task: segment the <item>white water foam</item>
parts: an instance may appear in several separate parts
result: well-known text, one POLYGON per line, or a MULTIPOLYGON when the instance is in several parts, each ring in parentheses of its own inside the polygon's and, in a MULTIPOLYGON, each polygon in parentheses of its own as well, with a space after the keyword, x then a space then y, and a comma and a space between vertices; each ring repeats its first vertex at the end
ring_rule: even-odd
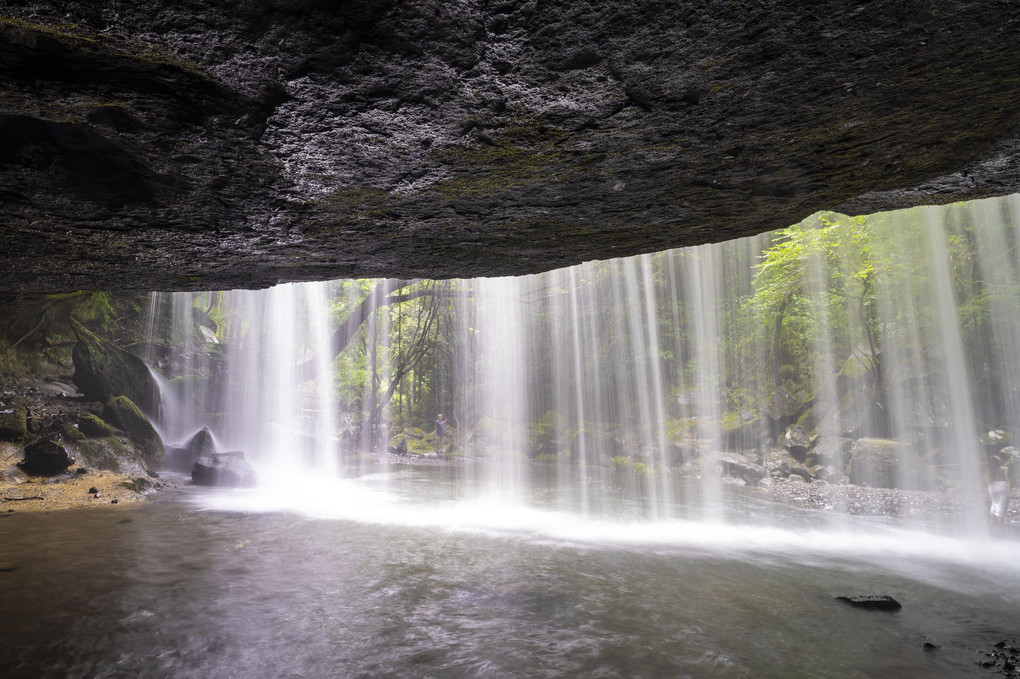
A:
POLYGON ((276 473, 273 487, 205 492, 192 496, 194 504, 207 511, 258 513, 293 513, 317 520, 332 520, 408 528, 435 529, 579 548, 607 548, 640 551, 679 551, 685 556, 756 560, 765 566, 771 559, 840 568, 883 570, 964 592, 970 583, 942 570, 945 565, 1008 580, 1020 579, 1020 543, 1004 540, 968 539, 888 526, 877 526, 862 520, 858 527, 848 523, 844 530, 791 529, 772 526, 674 519, 646 521, 616 519, 568 511, 544 509, 510 501, 482 497, 454 500, 403 498, 392 490, 392 474, 378 474, 358 479, 288 477, 276 473))

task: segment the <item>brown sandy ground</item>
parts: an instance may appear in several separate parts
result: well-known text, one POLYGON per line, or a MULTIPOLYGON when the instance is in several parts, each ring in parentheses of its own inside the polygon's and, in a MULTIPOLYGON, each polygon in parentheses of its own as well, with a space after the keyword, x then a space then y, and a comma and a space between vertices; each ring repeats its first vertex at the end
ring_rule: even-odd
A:
MULTIPOLYGON (((72 509, 125 506, 144 501, 147 495, 157 490, 172 487, 176 483, 149 475, 139 460, 133 444, 121 431, 107 443, 111 452, 101 468, 88 462, 82 441, 63 441, 64 445, 76 459, 76 463, 63 473, 50 477, 26 475, 17 465, 23 458, 23 447, 17 443, 0 442, 0 513, 14 512, 41 512, 72 509), (119 455, 114 449, 124 451, 119 455)), ((44 424, 78 421, 90 409, 68 375, 58 375, 54 369, 31 377, 0 379, 0 409, 21 405, 27 408, 30 414, 44 424)))
POLYGON ((28 476, 17 468, 16 463, 21 460, 21 448, 13 444, 0 443, 0 512, 41 512, 74 509, 126 506, 144 501, 152 492, 173 487, 174 483, 164 479, 150 477, 140 465, 123 465, 121 470, 117 472, 89 468, 76 464, 63 473, 52 477, 28 476), (78 469, 84 469, 85 473, 79 473, 78 469))

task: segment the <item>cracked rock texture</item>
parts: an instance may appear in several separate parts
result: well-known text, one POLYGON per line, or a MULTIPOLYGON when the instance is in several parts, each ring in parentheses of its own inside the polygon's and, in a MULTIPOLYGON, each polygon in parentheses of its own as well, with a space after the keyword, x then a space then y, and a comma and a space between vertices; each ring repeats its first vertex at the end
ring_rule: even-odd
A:
POLYGON ((260 288, 280 281, 372 276, 431 277, 523 274, 591 260, 727 239, 787 226, 822 208, 857 213, 1014 193, 1020 184, 1020 4, 1009 0, 861 0, 639 0, 610 3, 579 0, 238 0, 71 0, 59 4, 0 0, 0 261, 6 290, 260 288))

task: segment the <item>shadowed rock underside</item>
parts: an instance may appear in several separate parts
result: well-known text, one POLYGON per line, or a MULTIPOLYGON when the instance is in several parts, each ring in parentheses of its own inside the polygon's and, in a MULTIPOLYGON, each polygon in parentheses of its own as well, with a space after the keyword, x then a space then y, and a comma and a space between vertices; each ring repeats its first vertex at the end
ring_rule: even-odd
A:
POLYGON ((820 209, 859 213, 1012 193, 1020 188, 1020 3, 998 0, 948 2, 743 0, 710 2, 637 0, 633 2, 437 0, 249 0, 235 3, 159 0, 143 3, 101 0, 47 3, 6 0, 0 3, 0 222, 5 290, 251 288, 283 281, 376 276, 407 278, 523 274, 599 259, 735 238, 791 224, 820 209))

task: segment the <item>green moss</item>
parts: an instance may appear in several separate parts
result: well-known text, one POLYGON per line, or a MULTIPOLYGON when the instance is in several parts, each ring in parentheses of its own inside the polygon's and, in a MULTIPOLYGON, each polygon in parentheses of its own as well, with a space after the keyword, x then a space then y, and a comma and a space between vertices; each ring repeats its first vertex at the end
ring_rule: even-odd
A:
POLYGON ((413 437, 408 439, 408 453, 413 454, 423 454, 429 452, 433 452, 435 449, 435 444, 424 438, 417 438, 413 437))
POLYGON ((113 436, 100 440, 86 440, 78 442, 75 447, 86 466, 98 469, 112 471, 119 471, 121 460, 130 456, 130 451, 113 436))
POLYGON ((19 405, 0 413, 0 440, 9 441, 17 443, 24 443, 27 439, 28 434, 27 421, 27 411, 24 407, 19 405))
POLYGON ((0 33, 5 34, 10 42, 29 44, 36 48, 40 39, 49 40, 65 49, 92 55, 107 55, 134 62, 141 68, 147 70, 167 66, 201 75, 204 79, 210 77, 195 62, 164 51, 151 44, 121 38, 96 32, 79 24, 69 23, 36 23, 13 17, 0 15, 0 33))
POLYGON ((584 156, 559 146, 569 139, 570 132, 551 125, 536 117, 520 117, 506 121, 492 121, 492 126, 478 125, 485 128, 485 141, 465 146, 437 149, 431 152, 432 158, 450 169, 455 174, 452 178, 436 185, 435 190, 448 198, 497 195, 510 188, 539 184, 550 184, 566 178, 584 156))
POLYGON ((110 436, 103 440, 118 455, 122 457, 132 457, 132 451, 126 446, 115 436, 110 436))
POLYGON ((366 186, 342 186, 315 200, 312 204, 318 214, 312 216, 302 229, 306 236, 315 237, 329 236, 333 239, 343 240, 346 234, 353 239, 360 237, 357 229, 361 223, 375 224, 392 216, 392 207, 394 199, 388 192, 366 186))
POLYGON ((154 485, 151 479, 147 477, 137 477, 127 481, 121 482, 121 486, 136 493, 142 493, 149 489, 154 485))
POLYGON ((101 438, 115 435, 114 429, 108 424, 93 414, 86 414, 80 419, 78 429, 88 437, 101 438))
POLYGON ((61 436, 65 442, 72 442, 84 440, 86 436, 79 428, 72 423, 68 422, 64 422, 60 428, 61 436))
POLYGON ((128 435, 131 440, 140 447, 144 463, 150 467, 157 467, 162 465, 165 459, 165 451, 162 441, 149 420, 135 404, 125 396, 117 396, 109 399, 106 405, 106 409, 110 414, 110 419, 116 422, 128 435))

